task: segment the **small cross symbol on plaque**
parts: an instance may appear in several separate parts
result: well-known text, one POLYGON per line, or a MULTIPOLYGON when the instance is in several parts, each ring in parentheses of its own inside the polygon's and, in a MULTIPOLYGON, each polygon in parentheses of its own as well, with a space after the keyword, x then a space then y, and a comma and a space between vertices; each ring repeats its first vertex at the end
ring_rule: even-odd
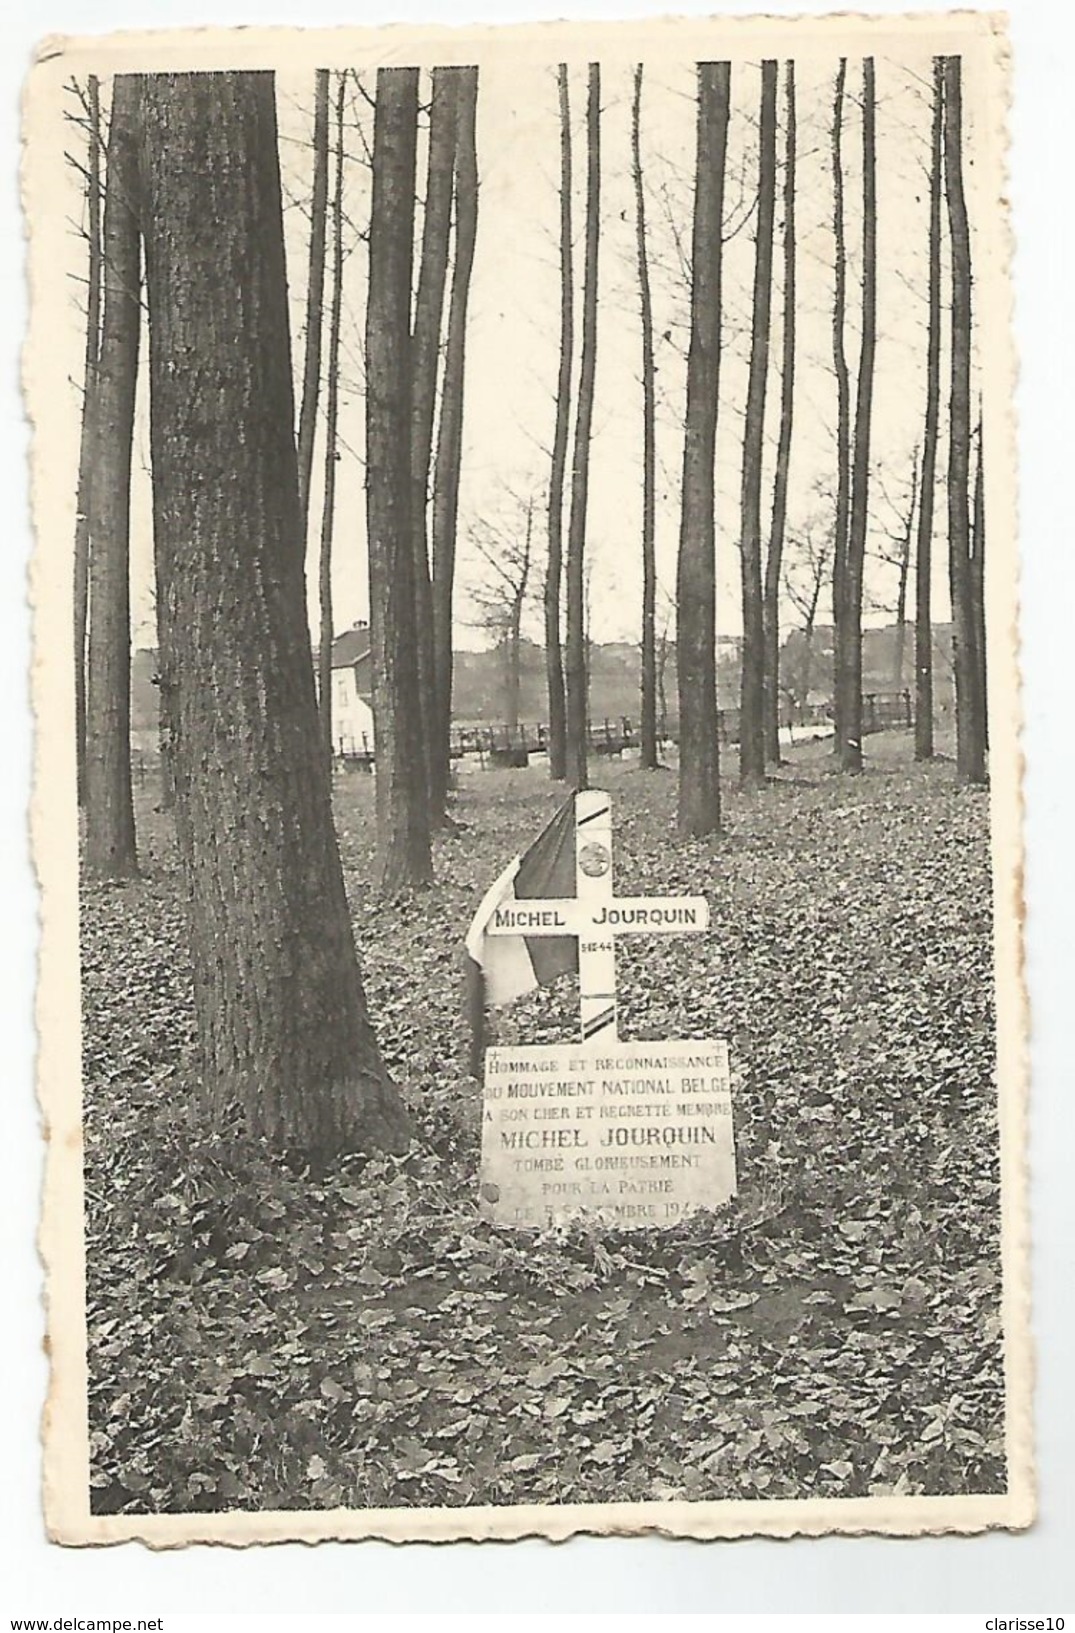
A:
POLYGON ((576 897, 564 899, 538 898, 510 903, 496 909, 487 930, 493 935, 578 936, 582 1043, 589 1045, 617 1040, 615 937, 621 934, 679 934, 703 932, 709 925, 708 905, 704 897, 615 897, 613 885, 611 804, 608 793, 592 789, 575 795, 576 863, 576 897))

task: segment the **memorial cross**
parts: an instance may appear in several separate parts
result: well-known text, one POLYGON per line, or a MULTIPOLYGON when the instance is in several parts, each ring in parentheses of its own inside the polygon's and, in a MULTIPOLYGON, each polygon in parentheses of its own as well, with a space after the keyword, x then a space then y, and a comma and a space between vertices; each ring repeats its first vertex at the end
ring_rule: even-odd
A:
POLYGON ((704 897, 615 897, 613 884, 611 803, 608 793, 591 789, 575 795, 576 867, 576 896, 570 899, 536 898, 514 901, 496 908, 486 930, 493 935, 578 936, 578 954, 582 1043, 592 1045, 617 1041, 615 937, 620 934, 678 934, 703 932, 709 925, 708 905, 704 897))

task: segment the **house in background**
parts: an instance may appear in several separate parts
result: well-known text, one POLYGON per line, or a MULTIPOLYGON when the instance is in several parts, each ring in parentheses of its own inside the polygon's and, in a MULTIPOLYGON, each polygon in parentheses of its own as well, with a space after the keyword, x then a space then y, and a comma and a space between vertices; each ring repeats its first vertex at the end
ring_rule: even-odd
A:
POLYGON ((334 640, 332 651, 332 732, 334 752, 341 756, 372 755, 374 748, 374 730, 372 706, 372 666, 370 629, 365 621, 360 621, 334 640))

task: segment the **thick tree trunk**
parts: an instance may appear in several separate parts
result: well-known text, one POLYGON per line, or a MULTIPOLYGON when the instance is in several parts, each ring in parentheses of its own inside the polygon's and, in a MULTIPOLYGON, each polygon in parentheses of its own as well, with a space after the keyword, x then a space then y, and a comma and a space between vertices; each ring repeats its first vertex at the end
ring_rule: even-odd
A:
POLYGON ((418 677, 422 724, 422 750, 431 820, 439 821, 445 812, 435 804, 437 781, 433 758, 438 754, 435 685, 435 636, 427 513, 439 354, 446 283, 456 141, 455 82, 452 69, 433 69, 423 233, 412 339, 411 514, 418 677))
POLYGON ((564 490, 570 422, 574 334, 574 284, 572 231, 572 154, 568 70, 562 62, 558 69, 561 165, 560 198, 560 243, 561 325, 555 426, 551 461, 548 506, 548 549, 544 599, 544 616, 548 703, 548 747, 550 776, 555 780, 565 779, 567 768, 565 683, 561 639, 561 606, 564 490))
POLYGON ((475 131, 478 79, 476 66, 442 70, 455 82, 455 243, 436 454, 432 515, 432 578, 435 694, 436 699, 435 750, 431 761, 435 783, 431 795, 431 820, 438 825, 445 817, 450 776, 450 738, 453 676, 452 607, 461 462, 468 299, 477 228, 478 180, 475 131))
POLYGON ((600 223, 600 66, 591 62, 588 71, 587 126, 587 184, 581 357, 572 469, 566 573, 566 637, 565 688, 567 739, 567 778, 575 790, 588 787, 588 669, 586 639, 586 610, 585 553, 597 338, 600 223))
POLYGON ((763 609, 765 659, 764 714, 765 758, 776 765, 780 760, 779 727, 780 671, 779 597, 786 523, 788 485, 793 422, 796 337, 796 235, 795 222, 796 182, 796 99, 794 62, 789 59, 785 66, 785 91, 786 113, 784 160, 784 189, 781 406, 769 547, 766 559, 763 609))
POLYGON ((345 158, 344 125, 346 74, 341 71, 338 81, 335 109, 335 164, 332 212, 332 273, 326 393, 326 429, 323 503, 319 559, 319 595, 318 700, 321 742, 326 764, 331 768, 333 759, 332 682, 333 615, 332 572, 338 444, 339 361, 342 306, 343 256, 343 187, 345 158))
POLYGON ((86 839, 84 861, 88 874, 108 878, 126 878, 138 872, 130 767, 130 608, 129 585, 130 478, 140 325, 140 238, 138 212, 137 139, 138 80, 121 74, 114 79, 107 166, 103 230, 103 300, 90 484, 91 533, 86 741, 86 839))
POLYGON ((386 895, 431 882, 430 816, 425 768, 416 640, 411 473, 412 375, 410 364, 410 321, 418 100, 418 69, 384 68, 378 70, 374 133, 366 344, 366 486, 369 551, 379 889, 386 895))
POLYGON ((926 397, 921 474, 921 495, 918 518, 915 581, 915 759, 921 761, 933 758, 932 543, 940 398, 941 255, 941 217, 943 145, 943 58, 934 58, 930 186, 927 363, 926 397))
POLYGON ((321 368, 321 361, 329 158, 329 70, 316 70, 313 140, 313 176, 303 379, 297 446, 300 505, 303 522, 307 523, 321 368))
POLYGON ((658 767, 655 620, 656 598, 655 534, 656 488, 656 406, 653 320, 640 135, 643 64, 635 67, 632 112, 632 171, 635 199, 636 244, 641 330, 643 406, 643 454, 641 688, 640 764, 645 770, 658 767))
POLYGON ((975 622, 979 701, 981 711, 983 737, 985 748, 989 746, 988 717, 987 661, 985 598, 985 571, 986 527, 984 493, 984 476, 983 417, 980 409, 977 430, 977 443, 974 500, 973 542, 971 575, 975 622))
POLYGON ((91 485, 95 447, 94 417, 98 389, 97 376, 100 336, 102 256, 101 251, 101 134, 98 78, 90 74, 87 85, 86 108, 88 125, 87 190, 88 277, 83 399, 73 571, 74 635, 74 681, 75 703, 77 788, 80 807, 85 801, 86 712, 86 649, 88 618, 89 557, 91 542, 91 485))
POLYGON ((842 147, 844 102, 847 62, 841 58, 837 72, 831 138, 834 202, 833 226, 834 244, 833 359, 837 390, 836 461, 837 471, 833 559, 834 681, 833 711, 834 725, 834 751, 839 757, 845 733, 843 718, 844 689, 841 679, 847 635, 845 612, 850 491, 850 387, 845 345, 846 307, 846 239, 842 147))
POLYGON ((776 106, 778 62, 768 58, 761 64, 758 205, 753 292, 751 342, 742 458, 740 551, 743 627, 740 705, 740 782, 747 787, 762 783, 765 775, 765 641, 762 572, 761 507, 766 392, 769 360, 776 175, 776 106))
POLYGON ((876 323, 876 188, 875 77, 873 57, 863 61, 863 202, 862 331, 858 372, 845 579, 837 653, 836 693, 839 700, 840 730, 836 750, 841 768, 853 772, 862 768, 862 605, 868 511, 869 468, 876 323))
POLYGON ((720 831, 719 756, 715 644, 714 465, 721 350, 722 211, 730 93, 730 62, 698 64, 697 151, 692 239, 691 326, 687 368, 681 523, 677 572, 677 665, 679 725, 678 825, 683 834, 699 836, 720 831))
POLYGON ((980 689, 970 531, 970 453, 971 419, 970 368, 971 338, 971 267, 969 230, 962 171, 961 58, 953 56, 944 59, 944 150, 946 193, 951 247, 951 335, 950 426, 947 480, 948 494, 949 576, 952 611, 952 631, 956 700, 957 746, 957 774, 961 781, 973 784, 986 782, 984 701, 980 689))
POLYGON ((408 1139, 408 1122, 384 1068, 366 1012, 331 812, 328 771, 319 745, 307 623, 274 91, 270 73, 212 73, 149 76, 144 90, 142 168, 150 326, 150 369, 155 541, 169 604, 162 653, 172 704, 178 842, 190 898, 195 997, 205 1087, 216 1110, 237 1101, 250 1133, 320 1161, 342 1150, 401 1149, 408 1139))

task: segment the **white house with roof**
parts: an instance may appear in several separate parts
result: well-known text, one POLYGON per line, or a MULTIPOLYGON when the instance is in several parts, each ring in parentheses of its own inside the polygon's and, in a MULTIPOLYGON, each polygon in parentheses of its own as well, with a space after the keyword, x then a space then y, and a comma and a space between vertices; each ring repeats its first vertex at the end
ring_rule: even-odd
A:
POLYGON ((372 706, 372 666, 370 630, 366 622, 361 620, 334 640, 332 651, 332 734, 335 753, 342 756, 372 754, 374 750, 374 728, 372 706))

